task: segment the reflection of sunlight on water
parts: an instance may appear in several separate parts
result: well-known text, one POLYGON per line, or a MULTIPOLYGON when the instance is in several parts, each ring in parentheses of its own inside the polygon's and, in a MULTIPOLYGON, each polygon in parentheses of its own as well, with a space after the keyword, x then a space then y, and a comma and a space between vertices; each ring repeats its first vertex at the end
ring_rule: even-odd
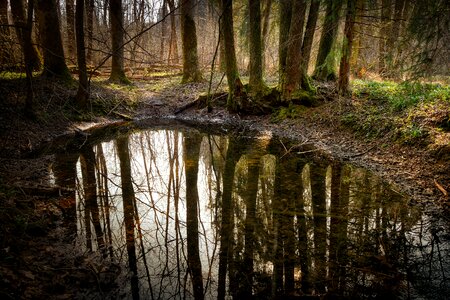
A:
MULTIPOLYGON (((222 178, 229 140, 222 136, 204 136, 200 148, 197 186, 199 199, 197 216, 198 220, 199 253, 206 298, 216 298, 220 246, 221 198, 224 180, 233 180, 233 238, 230 257, 239 262, 234 272, 241 270, 245 249, 245 234, 248 164, 259 165, 258 184, 255 213, 253 268, 255 290, 271 289, 276 264, 275 249, 278 245, 277 235, 284 235, 287 228, 275 230, 287 217, 292 218, 296 233, 293 275, 296 289, 305 294, 318 295, 323 294, 319 281, 326 285, 326 290, 344 294, 357 290, 360 296, 367 296, 367 291, 374 293, 386 291, 386 278, 398 276, 396 296, 430 290, 439 285, 443 290, 449 289, 443 279, 449 276, 449 244, 440 240, 445 231, 430 234, 432 219, 422 216, 421 212, 407 205, 407 199, 394 192, 378 178, 363 169, 343 165, 339 179, 339 199, 332 199, 332 166, 322 162, 324 207, 320 216, 314 214, 318 199, 313 198, 314 177, 310 176, 312 166, 309 159, 294 156, 289 159, 299 162, 298 186, 303 186, 298 199, 294 199, 294 208, 285 215, 274 212, 277 168, 284 160, 272 152, 266 153, 267 140, 243 154, 237 163, 233 178, 222 178), (411 274, 420 279, 419 284, 408 279, 411 274), (301 241, 300 230, 305 238, 301 241)), ((192 284, 187 267, 187 219, 186 188, 184 132, 168 130, 136 132, 128 136, 132 182, 135 196, 134 213, 136 252, 141 295, 148 298, 151 293, 165 298, 182 294, 192 299, 192 284)), ((93 147, 96 154, 96 185, 100 224, 107 242, 111 239, 114 260, 127 266, 127 247, 121 185, 121 169, 115 140, 93 147), (101 153, 103 153, 105 169, 101 168, 101 153)), ((78 160, 77 171, 78 244, 88 250, 87 241, 91 240, 93 252, 99 250, 95 240, 96 228, 92 215, 86 219, 81 164, 78 160)))

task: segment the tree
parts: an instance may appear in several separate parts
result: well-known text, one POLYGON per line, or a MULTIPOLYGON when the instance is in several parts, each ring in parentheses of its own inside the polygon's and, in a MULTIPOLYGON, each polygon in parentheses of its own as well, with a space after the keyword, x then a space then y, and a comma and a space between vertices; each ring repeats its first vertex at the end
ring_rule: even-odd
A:
POLYGON ((32 75, 33 65, 34 61, 32 41, 32 30, 34 7, 34 0, 29 0, 28 3, 27 19, 24 30, 23 35, 23 52, 25 64, 26 80, 27 91, 26 98, 25 109, 25 113, 29 116, 33 117, 34 113, 32 105, 33 105, 32 75))
POLYGON ((386 71, 386 66, 387 46, 388 32, 390 31, 391 21, 391 0, 382 0, 381 3, 379 34, 380 39, 379 42, 378 65, 378 70, 379 74, 384 74, 386 71))
POLYGON ((302 55, 301 50, 303 39, 303 31, 305 19, 305 13, 307 4, 305 0, 299 0, 293 2, 291 21, 289 33, 286 62, 286 76, 283 81, 282 90, 283 98, 288 101, 291 97, 292 93, 300 88, 303 70, 302 67, 302 55))
POLYGON ((92 63, 92 59, 93 37, 93 19, 95 8, 95 1, 93 0, 86 0, 86 6, 85 4, 86 10, 86 20, 87 40, 87 44, 86 59, 88 63, 92 63))
POLYGON ((307 25, 306 23, 305 33, 301 50, 302 54, 303 69, 307 72, 309 67, 310 58, 311 52, 314 36, 316 29, 316 25, 319 13, 319 11, 321 0, 312 0, 310 6, 308 16, 307 25))
POLYGON ((333 80, 337 77, 336 74, 334 58, 333 47, 336 41, 337 37, 339 22, 339 14, 342 6, 343 0, 338 0, 334 1, 327 1, 325 17, 320 40, 318 56, 317 57, 315 69, 313 77, 319 80, 333 80))
POLYGON ((65 61, 64 51, 63 50, 59 18, 58 14, 56 0, 37 0, 38 18, 39 25, 44 56, 44 68, 43 75, 47 77, 56 77, 64 79, 70 79, 71 77, 65 61))
POLYGON ((66 12, 67 34, 67 55, 69 59, 74 59, 75 57, 76 50, 75 27, 75 9, 74 0, 66 0, 66 12))
POLYGON ((249 73, 249 87, 252 93, 257 94, 263 90, 264 86, 262 75, 262 55, 261 32, 261 17, 260 0, 249 0, 248 4, 249 6, 249 22, 250 26, 249 37, 250 64, 249 73))
POLYGON ((12 56, 10 50, 8 46, 10 39, 11 41, 10 33, 10 29, 8 26, 8 0, 0 0, 0 40, 1 44, 0 49, 0 66, 6 66, 11 60, 12 56))
POLYGON ((76 36, 77 54, 77 58, 79 73, 79 82, 78 89, 76 97, 77 104, 83 109, 87 109, 88 104, 89 92, 89 85, 87 76, 86 63, 86 59, 84 37, 84 8, 85 0, 76 0, 76 12, 75 16, 76 20, 76 36))
POLYGON ((22 48, 22 53, 28 53, 29 57, 28 63, 29 63, 32 70, 40 70, 42 66, 42 58, 39 51, 36 46, 34 46, 32 42, 29 43, 25 41, 24 30, 26 26, 26 15, 23 0, 18 0, 14 1, 10 1, 12 17, 15 27, 15 31, 20 44, 22 48), (30 47, 29 49, 25 47, 30 47))
POLYGON ((167 0, 169 6, 170 12, 170 20, 171 28, 170 35, 169 50, 168 59, 168 63, 173 63, 178 64, 178 48, 177 41, 176 20, 175 9, 176 9, 175 5, 174 0, 167 0))
POLYGON ((280 21, 279 30, 279 80, 280 86, 284 82, 286 67, 286 61, 288 45, 289 34, 289 30, 291 22, 292 10, 292 0, 280 0, 279 6, 279 23, 280 21))
POLYGON ((194 17, 194 7, 195 2, 192 0, 183 0, 181 4, 181 33, 182 37, 183 59, 183 76, 182 81, 183 83, 190 82, 197 82, 202 80, 202 76, 199 68, 197 50, 197 42, 196 27, 194 17))
POLYGON ((344 39, 341 58, 339 71, 338 88, 339 92, 342 94, 348 93, 349 86, 350 66, 350 60, 352 53, 352 48, 354 32, 354 27, 356 15, 356 4, 357 0, 347 0, 347 9, 345 25, 344 34, 344 39))
POLYGON ((237 104, 234 98, 240 94, 243 87, 242 83, 240 79, 236 61, 236 57, 234 37, 233 26, 233 12, 232 0, 221 0, 222 8, 221 29, 222 41, 224 45, 224 54, 226 71, 229 93, 227 105, 229 111, 237 111, 237 104))
POLYGON ((112 57, 111 73, 109 80, 112 82, 122 83, 125 84, 129 84, 130 82, 125 74, 124 67, 124 51, 123 44, 124 32, 122 0, 109 0, 109 9, 111 29, 112 57))

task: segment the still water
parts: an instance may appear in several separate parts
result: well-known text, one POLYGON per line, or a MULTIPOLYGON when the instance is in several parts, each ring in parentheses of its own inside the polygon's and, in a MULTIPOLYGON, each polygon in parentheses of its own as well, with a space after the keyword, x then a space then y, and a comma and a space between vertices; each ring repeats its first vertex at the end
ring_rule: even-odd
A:
POLYGON ((96 254, 101 259, 113 263, 123 269, 114 279, 117 298, 134 299, 292 299, 328 296, 340 299, 376 298, 381 299, 445 299, 450 293, 450 247, 447 223, 409 204, 411 200, 366 170, 322 158, 319 152, 263 134, 256 136, 241 135, 233 136, 208 134, 185 128, 178 130, 155 129, 123 134, 111 140, 85 145, 80 150, 57 155, 54 171, 56 184, 75 187, 73 208, 69 215, 79 251, 96 254))

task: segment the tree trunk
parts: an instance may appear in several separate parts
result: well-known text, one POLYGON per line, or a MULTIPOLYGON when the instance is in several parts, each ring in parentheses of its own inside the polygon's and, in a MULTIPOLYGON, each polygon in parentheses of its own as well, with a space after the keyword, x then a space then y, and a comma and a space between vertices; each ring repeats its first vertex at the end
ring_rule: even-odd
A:
POLYGON ((403 12, 405 4, 405 0, 395 0, 394 17, 392 24, 392 29, 390 33, 387 45, 388 52, 387 61, 389 68, 389 77, 395 78, 399 78, 398 66, 397 47, 399 39, 400 28, 402 24, 402 20, 403 12))
POLYGON ((70 60, 74 60, 76 51, 75 26, 75 9, 74 0, 66 0, 66 11, 67 33, 67 55, 70 60))
POLYGON ((221 0, 222 4, 223 14, 222 12, 221 29, 222 39, 224 46, 224 51, 226 71, 229 93, 228 101, 227 106, 229 111, 237 111, 237 104, 234 98, 240 94, 243 87, 239 75, 236 59, 233 25, 233 13, 232 0, 221 0))
POLYGON ((187 255, 189 271, 191 275, 192 284, 193 284, 194 299, 199 300, 204 299, 203 290, 202 267, 199 252, 198 204, 199 198, 197 186, 198 184, 198 170, 199 156, 202 137, 200 134, 194 133, 188 134, 187 132, 184 139, 184 153, 185 165, 186 187, 186 219, 187 241, 187 255))
POLYGON ((292 10, 292 0, 280 0, 279 15, 280 20, 279 39, 279 83, 281 86, 285 79, 287 51, 288 47, 289 30, 291 22, 292 10))
POLYGON ((87 63, 92 63, 92 59, 93 37, 93 19, 95 8, 95 4, 94 0, 87 0, 86 5, 86 20, 87 22, 86 26, 87 34, 87 46, 86 57, 87 63))
MULTIPOLYGON (((161 30, 160 49, 160 60, 161 62, 164 61, 164 57, 166 40, 167 30, 166 22, 165 20, 160 23, 161 25, 161 30)), ((161 12, 161 19, 165 17, 167 14, 167 5, 166 0, 163 0, 161 12)))
POLYGON ((27 90, 25 108, 25 113, 30 117, 34 117, 33 102, 33 98, 32 79, 33 61, 34 57, 33 56, 32 35, 33 20, 34 6, 34 0, 28 0, 28 6, 26 28, 24 29, 23 36, 24 45, 23 50, 25 64, 26 80, 26 84, 27 90))
POLYGON ((43 75, 47 77, 58 77, 64 79, 70 79, 71 77, 65 61, 59 22, 56 0, 37 0, 38 18, 44 56, 44 68, 43 75))
POLYGON ((307 4, 305 0, 298 0, 293 2, 291 22, 289 33, 289 40, 286 61, 286 76, 282 88, 283 100, 290 100, 292 93, 300 88, 302 73, 302 55, 301 50, 303 39, 303 31, 305 20, 305 13, 307 4))
POLYGON ((260 93, 264 86, 262 75, 262 57, 261 34, 261 17, 260 0, 249 0, 248 4, 249 6, 249 23, 250 27, 249 34, 250 65, 249 72, 249 86, 251 93, 256 94, 260 93))
POLYGON ((33 71, 34 70, 40 70, 42 66, 42 58, 39 51, 35 45, 34 47, 32 42, 25 46, 26 42, 25 42, 23 30, 26 26, 25 15, 26 17, 23 0, 16 0, 14 1, 10 1, 11 11, 13 22, 14 22, 16 35, 24 53, 26 52, 30 55, 29 59, 29 63, 33 71), (30 47, 30 49, 26 49, 26 47, 30 47))
POLYGON ((112 61, 111 72, 109 80, 113 82, 121 83, 125 84, 129 84, 130 82, 125 74, 124 67, 124 56, 123 39, 124 35, 123 22, 123 15, 122 0, 109 0, 109 8, 111 28, 112 54, 112 61))
POLYGON ((266 54, 269 32, 270 18, 272 7, 272 0, 265 0, 266 4, 262 13, 263 22, 262 37, 262 47, 263 55, 262 53, 263 67, 263 71, 264 71, 266 63, 266 57, 265 52, 266 54))
POLYGON ((2 45, 0 49, 0 64, 1 68, 5 67, 12 62, 12 53, 10 47, 11 38, 10 33, 10 28, 6 25, 9 25, 8 18, 8 0, 0 0, 0 41, 2 45))
POLYGON ((313 75, 316 79, 325 81, 328 80, 332 80, 336 79, 336 74, 334 58, 333 47, 336 41, 338 31, 339 23, 339 16, 343 1, 344 0, 338 0, 334 1, 327 1, 326 13, 321 36, 318 55, 317 57, 314 75, 313 75))
POLYGON ((168 3, 170 11, 170 20, 171 28, 168 59, 168 64, 178 64, 178 46, 177 39, 176 22, 175 7, 174 0, 168 0, 168 3))
POLYGON ((316 29, 316 26, 319 13, 320 4, 320 0, 312 0, 311 3, 308 15, 308 18, 305 30, 305 33, 302 46, 302 54, 303 68, 307 74, 308 71, 310 59, 312 46, 316 29))
POLYGON ((384 75, 386 71, 387 40, 388 36, 387 33, 389 32, 391 15, 391 0, 381 0, 381 14, 379 30, 379 42, 378 65, 378 70, 379 74, 384 75))
POLYGON ((85 0, 76 0, 76 12, 75 16, 76 22, 76 36, 77 54, 77 58, 79 74, 79 82, 78 89, 76 97, 76 104, 84 110, 87 110, 88 107, 89 89, 86 66, 85 46, 84 39, 84 8, 85 0))
POLYGON ((344 35, 344 39, 340 64, 338 84, 338 89, 341 94, 347 94, 349 90, 350 64, 350 60, 352 53, 352 48, 354 32, 354 27, 356 15, 356 4, 357 0, 347 0, 347 11, 345 24, 344 35))
POLYGON ((183 83, 192 82, 198 82, 202 80, 201 72, 200 72, 199 68, 197 50, 197 42, 196 27, 194 18, 194 14, 195 2, 192 0, 184 0, 181 4, 181 28, 183 52, 183 76, 182 81, 183 83))

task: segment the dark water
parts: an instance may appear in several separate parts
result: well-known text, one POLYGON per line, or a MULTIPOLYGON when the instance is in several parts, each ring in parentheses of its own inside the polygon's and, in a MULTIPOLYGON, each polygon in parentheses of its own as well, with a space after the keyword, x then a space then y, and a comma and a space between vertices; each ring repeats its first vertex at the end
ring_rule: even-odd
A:
POLYGON ((58 154, 53 170, 56 184, 76 187, 76 205, 69 209, 72 220, 69 226, 77 236, 75 244, 77 249, 121 268, 123 272, 99 271, 99 284, 104 295, 116 288, 113 298, 144 299, 289 299, 302 299, 311 296, 345 299, 375 298, 382 299, 446 299, 450 293, 450 247, 447 223, 409 204, 412 199, 405 197, 366 170, 324 159, 316 151, 263 135, 253 138, 242 136, 208 135, 192 130, 155 130, 137 132, 91 146, 87 144, 77 151, 58 154))

